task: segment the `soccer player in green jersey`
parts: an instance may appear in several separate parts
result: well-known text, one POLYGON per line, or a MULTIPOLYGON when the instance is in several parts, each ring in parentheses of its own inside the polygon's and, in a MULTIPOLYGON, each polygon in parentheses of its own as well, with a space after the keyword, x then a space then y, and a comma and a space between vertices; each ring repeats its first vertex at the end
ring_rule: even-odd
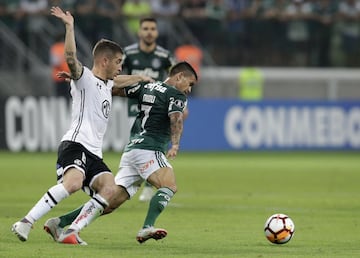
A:
MULTIPOLYGON (((102 214, 110 213, 136 194, 142 182, 146 180, 158 189, 150 201, 146 217, 142 227, 135 238, 140 244, 152 238, 156 240, 164 238, 168 232, 164 229, 154 227, 155 221, 167 205, 177 190, 175 175, 172 167, 168 160, 175 158, 179 150, 179 145, 183 127, 183 113, 187 105, 187 97, 198 78, 196 72, 188 62, 179 62, 170 69, 169 77, 163 82, 159 81, 147 83, 140 83, 121 89, 116 88, 113 92, 114 95, 126 96, 137 100, 140 108, 130 135, 130 141, 126 147, 120 161, 120 167, 115 179, 115 183, 118 187, 115 196, 102 214)), ((63 231, 63 226, 67 225, 60 217, 48 220, 45 225, 46 231, 58 242, 57 236, 63 231)), ((66 215, 68 220, 77 215, 80 208, 66 215)))
MULTIPOLYGON (((165 79, 171 66, 175 64, 175 59, 170 52, 157 44, 156 41, 159 35, 156 19, 151 17, 141 18, 138 34, 139 41, 124 48, 125 58, 123 65, 123 69, 127 74, 134 75, 145 75, 157 80, 161 81, 165 79)), ((139 111, 138 106, 138 101, 135 99, 128 99, 128 110, 129 132, 139 111)), ((144 187, 139 197, 139 201, 150 201, 154 193, 152 187, 149 183, 145 182, 144 187)))

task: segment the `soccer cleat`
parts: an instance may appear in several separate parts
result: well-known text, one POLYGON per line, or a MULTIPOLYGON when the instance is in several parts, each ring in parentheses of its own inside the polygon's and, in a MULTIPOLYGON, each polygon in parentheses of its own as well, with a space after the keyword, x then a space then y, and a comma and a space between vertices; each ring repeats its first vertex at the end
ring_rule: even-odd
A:
POLYGON ((139 231, 136 237, 136 239, 139 243, 143 243, 149 239, 153 238, 151 239, 159 240, 167 236, 167 231, 164 229, 157 228, 151 227, 147 227, 149 228, 144 228, 139 231))
POLYGON ((29 223, 24 222, 20 221, 19 221, 12 225, 11 231, 22 241, 26 241, 28 238, 28 236, 32 227, 33 226, 29 223))
POLYGON ((153 188, 150 186, 144 186, 144 187, 140 196, 139 197, 139 201, 143 202, 147 202, 151 200, 154 194, 153 188))
POLYGON ((65 244, 82 245, 87 245, 87 243, 80 238, 78 232, 74 231, 72 231, 68 233, 62 233, 59 237, 57 242, 65 244))
POLYGON ((51 218, 47 220, 44 225, 44 229, 53 239, 53 240, 57 242, 60 236, 63 232, 65 230, 59 226, 60 222, 60 219, 58 218, 51 218))

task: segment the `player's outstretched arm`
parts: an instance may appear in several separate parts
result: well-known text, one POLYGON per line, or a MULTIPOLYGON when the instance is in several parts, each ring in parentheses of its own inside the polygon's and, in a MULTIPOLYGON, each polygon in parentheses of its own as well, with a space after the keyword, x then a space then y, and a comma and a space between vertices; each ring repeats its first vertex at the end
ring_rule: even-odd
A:
POLYGON ((122 88, 136 84, 140 82, 153 82, 154 80, 150 77, 142 75, 117 75, 114 79, 114 87, 118 88, 122 88))
POLYGON ((153 82, 154 80, 150 77, 142 75, 117 75, 114 79, 114 86, 112 90, 112 95, 117 96, 126 96, 123 89, 124 88, 128 86, 134 85, 140 82, 153 82))
POLYGON ((75 79, 79 79, 82 73, 83 65, 78 61, 76 53, 76 48, 74 28, 74 19, 70 12, 67 11, 65 12, 59 7, 56 6, 51 8, 51 15, 52 15, 62 20, 65 25, 66 32, 65 35, 65 55, 66 61, 69 67, 71 75, 71 78, 75 79))

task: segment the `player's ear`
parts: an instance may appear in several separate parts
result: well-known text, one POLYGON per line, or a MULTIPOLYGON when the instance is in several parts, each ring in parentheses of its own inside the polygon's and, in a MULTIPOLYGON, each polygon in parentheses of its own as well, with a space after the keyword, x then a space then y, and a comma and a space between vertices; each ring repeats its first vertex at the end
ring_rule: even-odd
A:
POLYGON ((183 72, 179 72, 178 74, 177 72, 176 79, 178 81, 180 81, 183 77, 184 76, 183 72))
POLYGON ((109 60, 108 58, 104 56, 103 58, 102 56, 101 63, 104 68, 107 64, 108 64, 109 60))

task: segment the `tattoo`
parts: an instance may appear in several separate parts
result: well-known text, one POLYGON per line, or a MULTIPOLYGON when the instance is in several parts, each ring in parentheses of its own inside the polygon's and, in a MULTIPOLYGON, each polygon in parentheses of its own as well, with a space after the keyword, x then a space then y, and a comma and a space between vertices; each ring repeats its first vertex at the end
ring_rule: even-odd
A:
POLYGON ((180 112, 175 112, 171 114, 170 115, 170 123, 171 137, 171 141, 172 145, 179 145, 181 136, 183 129, 183 114, 180 112))
POLYGON ((82 64, 77 60, 75 52, 69 51, 65 53, 66 59, 66 61, 68 65, 71 75, 72 78, 76 79, 80 78, 82 71, 82 64))

